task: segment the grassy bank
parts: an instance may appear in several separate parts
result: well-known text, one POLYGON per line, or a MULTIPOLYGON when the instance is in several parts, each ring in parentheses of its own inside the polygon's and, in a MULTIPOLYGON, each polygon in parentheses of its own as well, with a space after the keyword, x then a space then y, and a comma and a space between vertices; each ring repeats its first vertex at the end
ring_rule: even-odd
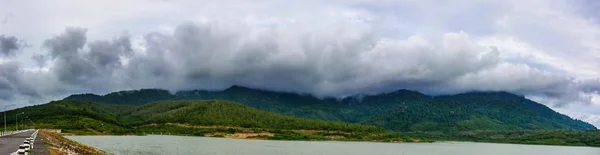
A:
POLYGON ((43 141, 49 152, 53 155, 68 155, 66 154, 73 155, 110 155, 110 153, 105 152, 101 150, 67 139, 58 134, 53 133, 42 130, 39 131, 39 136, 42 136, 43 141))
POLYGON ((116 134, 96 131, 92 129, 72 130, 63 130, 63 134, 74 135, 152 135, 171 135, 190 136, 213 137, 218 137, 240 139, 271 140, 291 140, 314 141, 361 141, 384 142, 433 142, 433 141, 425 139, 406 136, 407 135, 395 132, 384 132, 386 131, 375 132, 357 131, 355 132, 339 130, 315 130, 293 129, 278 129, 256 128, 248 128, 236 126, 205 126, 185 124, 169 123, 163 124, 150 124, 137 127, 129 132, 116 134))
POLYGON ((522 144, 547 145, 574 146, 581 146, 600 147, 600 130, 577 131, 569 130, 513 130, 511 131, 477 131, 445 132, 411 132, 403 133, 408 136, 425 138, 426 139, 433 139, 439 141, 459 141, 480 142, 499 143, 522 144))
POLYGON ((135 134, 139 135, 148 134, 178 135, 195 136, 218 137, 245 139, 256 139, 279 140, 296 140, 319 141, 333 140, 338 141, 366 141, 389 142, 426 142, 431 141, 418 138, 413 138, 399 133, 387 132, 351 132, 339 130, 304 130, 298 129, 294 130, 286 129, 245 128, 243 127, 221 126, 195 126, 184 124, 166 123, 168 124, 152 124, 139 127, 135 134))

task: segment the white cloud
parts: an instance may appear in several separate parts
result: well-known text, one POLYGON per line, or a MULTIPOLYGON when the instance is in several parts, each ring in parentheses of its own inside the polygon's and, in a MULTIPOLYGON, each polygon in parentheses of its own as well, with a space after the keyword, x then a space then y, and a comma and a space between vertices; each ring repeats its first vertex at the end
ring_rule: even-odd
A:
MULTIPOLYGON (((223 1, 150 1, 144 0, 87 2, 64 0, 55 1, 24 0, 2 2, 0 8, 13 16, 0 28, 0 33, 27 41, 32 47, 23 49, 12 58, 0 58, 0 67, 8 71, 0 75, 0 95, 3 99, 26 100, 28 95, 39 94, 37 100, 57 99, 70 93, 92 92, 103 93, 116 90, 155 87, 172 89, 223 88, 233 84, 238 84, 275 90, 339 96, 361 93, 375 93, 405 88, 422 91, 431 94, 444 94, 478 90, 508 91, 523 94, 557 108, 568 108, 567 103, 586 103, 577 105, 589 106, 597 93, 600 63, 600 25, 587 14, 580 12, 581 4, 561 0, 545 1, 541 0, 523 1, 460 0, 451 2, 427 0, 394 0, 274 1, 270 0, 258 1, 229 0, 223 1), (81 27, 88 30, 84 33, 73 33, 80 38, 63 35, 65 27, 81 27), (33 81, 29 84, 16 79, 25 79, 33 81), (46 41, 47 48, 40 48, 46 41)), ((569 115, 580 117, 591 115, 589 111, 575 111, 569 115)))

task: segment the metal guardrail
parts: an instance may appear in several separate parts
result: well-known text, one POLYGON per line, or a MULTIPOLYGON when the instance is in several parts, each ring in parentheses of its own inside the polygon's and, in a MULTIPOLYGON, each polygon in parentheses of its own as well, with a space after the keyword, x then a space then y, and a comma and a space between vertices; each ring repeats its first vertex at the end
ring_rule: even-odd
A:
POLYGON ((22 133, 28 131, 32 129, 27 129, 29 130, 23 130, 13 131, 1 132, 0 130, 0 137, 10 135, 22 133))

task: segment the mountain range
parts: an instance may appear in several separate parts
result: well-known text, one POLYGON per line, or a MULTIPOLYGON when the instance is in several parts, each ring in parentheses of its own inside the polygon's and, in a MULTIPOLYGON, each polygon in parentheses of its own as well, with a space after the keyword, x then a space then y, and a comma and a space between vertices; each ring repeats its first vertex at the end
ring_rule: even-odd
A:
POLYGON ((373 95, 358 95, 342 98, 318 98, 310 95, 262 90, 238 86, 233 86, 224 90, 218 91, 196 90, 180 91, 173 94, 166 90, 158 89, 145 89, 114 92, 105 95, 87 94, 80 94, 68 96, 63 100, 79 100, 100 103, 114 104, 124 106, 137 106, 165 100, 224 100, 236 102, 257 109, 284 115, 303 118, 352 123, 382 127, 388 130, 397 131, 459 131, 482 130, 550 130, 559 129, 582 130, 596 130, 593 125, 556 112, 542 104, 532 101, 521 96, 505 92, 474 92, 442 96, 429 96, 416 91, 403 90, 373 95))

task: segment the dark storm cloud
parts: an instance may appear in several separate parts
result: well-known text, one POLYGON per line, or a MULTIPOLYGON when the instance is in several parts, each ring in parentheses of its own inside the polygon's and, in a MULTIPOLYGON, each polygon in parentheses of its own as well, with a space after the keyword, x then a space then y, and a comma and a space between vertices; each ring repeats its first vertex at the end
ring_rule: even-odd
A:
POLYGON ((41 54, 37 54, 35 55, 34 55, 30 58, 32 59, 36 62, 38 66, 42 67, 46 65, 46 56, 45 56, 41 54))
POLYGON ((0 79, 0 98, 5 99, 10 99, 14 97, 14 95, 18 94, 34 98, 38 98, 42 96, 41 95, 34 86, 29 83, 26 79, 24 72, 16 62, 10 61, 12 62, 7 62, 0 64, 0 79))
POLYGON ((15 92, 14 93, 14 89, 10 81, 9 81, 5 78, 4 77, 0 77, 0 99, 5 100, 11 99, 13 96, 15 92))
POLYGON ((10 36, 0 35, 0 56, 12 56, 16 55, 16 51, 18 51, 22 46, 22 45, 19 39, 13 36, 10 36))
MULTIPOLYGON (((159 77, 170 78, 168 87, 173 89, 224 88, 235 84, 281 91, 308 93, 320 96, 339 96, 387 91, 406 87, 415 88, 426 85, 433 85, 447 82, 452 79, 467 73, 474 72, 492 67, 498 63, 497 51, 485 48, 480 49, 472 44, 466 34, 454 33, 445 35, 443 45, 438 49, 418 36, 403 40, 382 40, 371 33, 351 30, 321 33, 303 33, 272 31, 262 31, 225 25, 184 23, 175 29, 173 35, 155 34, 146 36, 146 55, 133 57, 127 69, 131 77, 159 77), (450 65, 457 66, 450 70, 445 67, 450 65)), ((145 80, 136 80, 132 84, 143 82, 145 80)))
POLYGON ((78 28, 67 28, 63 34, 54 37, 45 41, 44 45, 50 52, 50 56, 54 63, 50 70, 62 83, 94 87, 101 87, 101 83, 108 82, 108 77, 112 77, 114 71, 122 67, 120 60, 121 56, 126 56, 132 53, 131 43, 129 37, 125 36, 117 38, 111 41, 107 40, 101 40, 87 43, 86 29, 78 28), (87 49, 83 48, 87 45, 87 49))
POLYGON ((597 79, 589 79, 583 80, 578 82, 578 86, 585 92, 592 93, 600 93, 600 78, 595 78, 597 79))
POLYGON ((545 96, 567 100, 573 100, 589 102, 590 98, 582 98, 579 93, 594 93, 594 82, 578 82, 569 77, 552 73, 524 64, 502 62, 497 48, 482 47, 474 44, 466 33, 447 33, 442 36, 439 43, 429 41, 419 36, 413 36, 403 39, 384 39, 371 32, 351 28, 329 31, 306 32, 283 29, 258 29, 241 25, 229 25, 222 23, 184 23, 175 28, 172 34, 158 33, 148 33, 134 46, 129 36, 122 36, 107 40, 97 40, 88 42, 85 28, 68 28, 62 33, 45 41, 44 46, 48 51, 48 55, 38 55, 33 57, 42 65, 47 64, 48 71, 24 72, 16 66, 4 65, 9 75, 2 75, 0 79, 2 98, 7 98, 20 94, 34 97, 38 92, 51 93, 57 92, 70 93, 93 92, 106 92, 127 89, 150 88, 163 88, 171 90, 198 89, 222 89, 234 85, 240 85, 271 90, 312 94, 320 97, 329 96, 339 97, 358 94, 372 94, 403 89, 417 90, 431 95, 450 94, 472 91, 507 91, 520 94, 545 96), (18 79, 31 79, 35 76, 34 84, 27 84, 18 79))
POLYGON ((172 64, 174 62, 169 60, 169 51, 171 37, 158 33, 151 33, 144 36, 144 40, 146 44, 146 49, 144 55, 139 54, 134 56, 129 60, 129 64, 125 70, 127 77, 126 83, 131 86, 153 87, 173 88, 163 84, 173 83, 176 79, 171 79, 176 75, 176 71, 172 64), (140 80, 133 80, 138 79, 140 80), (171 82, 164 82, 169 81, 171 82))
POLYGON ((67 83, 81 83, 85 82, 90 78, 94 78, 97 74, 95 70, 91 64, 81 56, 80 52, 84 47, 87 41, 86 33, 87 31, 86 29, 76 28, 67 28, 64 33, 53 38, 49 39, 44 42, 44 47, 48 49, 51 57, 54 61, 54 66, 52 66, 52 72, 57 76, 60 81, 67 83))
POLYGON ((574 101, 589 103, 597 100, 598 89, 597 52, 600 33, 600 25, 589 20, 595 12, 588 2, 579 4, 568 1, 482 1, 462 0, 443 3, 428 1, 374 1, 354 0, 332 1, 303 1, 296 5, 270 0, 257 2, 236 1, 178 1, 174 3, 150 3, 130 1, 116 5, 112 2, 98 1, 90 5, 82 5, 66 1, 53 1, 47 5, 32 5, 27 1, 15 1, 9 5, 0 5, 0 10, 13 13, 15 18, 10 14, 1 20, 0 34, 6 43, 0 50, 0 65, 7 69, 0 73, 0 99, 23 100, 39 94, 50 96, 37 103, 61 98, 72 93, 104 93, 127 89, 152 88, 165 88, 171 90, 194 89, 224 89, 234 84, 277 91, 307 93, 319 96, 343 96, 357 94, 371 94, 404 89, 416 90, 430 95, 451 94, 473 91, 507 91, 528 96, 541 96, 558 100, 555 105, 565 105, 574 101), (23 38, 42 48, 24 48, 23 38), (65 25, 77 25, 85 28, 68 28, 62 32, 57 30, 65 25), (132 37, 111 35, 125 30, 132 37), (172 24, 184 20, 193 20, 199 23, 172 24))
POLYGON ((50 51, 50 55, 53 59, 60 58, 66 58, 77 57, 79 52, 84 46, 87 41, 86 33, 88 29, 78 28, 67 28, 63 34, 54 37, 45 41, 44 46, 50 51))
POLYGON ((129 37, 121 37, 111 41, 99 41, 93 42, 88 45, 90 49, 86 56, 92 63, 96 65, 102 69, 110 69, 118 67, 121 65, 120 60, 120 56, 127 56, 133 53, 129 37))

